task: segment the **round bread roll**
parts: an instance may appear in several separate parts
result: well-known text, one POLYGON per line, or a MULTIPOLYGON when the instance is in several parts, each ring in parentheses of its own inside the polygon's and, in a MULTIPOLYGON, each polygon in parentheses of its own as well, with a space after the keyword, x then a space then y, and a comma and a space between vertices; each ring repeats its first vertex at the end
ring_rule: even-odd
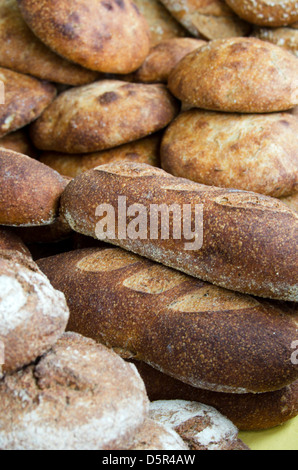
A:
POLYGON ((150 40, 151 46, 154 46, 160 42, 171 38, 178 37, 184 37, 187 35, 187 31, 182 27, 160 2, 159 0, 134 0, 134 3, 138 8, 141 13, 145 17, 150 29, 150 40))
POLYGON ((293 28, 287 27, 279 28, 259 28, 254 31, 254 36, 264 41, 267 41, 271 43, 281 47, 291 52, 298 57, 298 30, 293 28))
POLYGON ((291 196, 282 198, 281 201, 289 207, 294 211, 298 213, 298 193, 295 194, 291 196))
POLYGON ((177 114, 178 106, 175 100, 164 85, 147 85, 130 83, 113 80, 105 80, 82 87, 71 89, 59 95, 38 120, 31 126, 31 136, 36 147, 42 150, 49 150, 68 153, 83 153, 94 152, 111 148, 145 137, 167 126, 177 114))
POLYGON ((48 225, 54 222, 58 214, 60 196, 67 185, 69 181, 50 168, 34 159, 10 150, 4 149, 0 149, 0 224, 10 226, 33 226, 48 225))
POLYGON ((161 162, 164 170, 176 176, 185 178, 205 185, 229 188, 234 188, 263 194, 274 197, 288 196, 298 191, 298 120, 289 113, 277 113, 262 115, 244 115, 207 112, 193 109, 180 115, 166 130, 161 147, 161 162))
POLYGON ((27 128, 24 128, 17 131, 8 134, 0 139, 0 147, 15 151, 15 152, 23 154, 33 158, 37 157, 37 152, 32 143, 27 132, 27 128))
POLYGON ((298 17, 297 0, 226 0, 227 4, 233 9, 238 16, 251 23, 263 26, 268 26, 272 27, 285 26, 298 21, 298 17))
POLYGON ((251 26, 240 19, 228 6, 223 0, 191 0, 160 0, 163 4, 180 23, 195 37, 203 37, 210 40, 241 36, 247 35, 251 31, 251 26))
MULTIPOLYGON (((35 263, 27 256, 6 249, 0 251, 0 339, 4 347, 4 363, 0 368, 0 376, 4 373, 10 373, 34 361, 52 347, 58 339, 65 331, 69 316, 69 311, 63 294, 53 288, 46 276, 40 271, 35 263)), ((0 449, 2 447, 0 438, 0 449)))
POLYGON ((32 77, 22 74, 0 67, 0 73, 1 95, 0 115, 0 138, 11 132, 20 129, 38 118, 56 96, 56 88, 52 85, 46 82, 42 82, 32 77))
POLYGON ((196 402, 192 402, 181 400, 162 400, 150 403, 150 418, 162 424, 173 428, 183 439, 188 445, 191 450, 214 450, 219 451, 226 450, 249 450, 245 445, 238 437, 238 429, 226 418, 214 408, 196 402))
POLYGON ((188 54, 206 44, 206 41, 190 38, 173 38, 161 42, 151 49, 149 54, 142 65, 133 75, 134 81, 146 83, 152 83, 156 82, 167 83, 169 75, 176 65, 188 54))
POLYGON ((99 74, 83 68, 64 59, 53 52, 40 41, 31 31, 23 19, 17 4, 17 0, 0 0, 0 15, 1 19, 0 28, 0 66, 9 68, 17 72, 31 75, 44 80, 76 86, 86 84, 96 80, 99 74))
POLYGON ((169 427, 159 423, 151 419, 147 418, 145 421, 144 425, 136 435, 135 434, 134 443, 130 446, 129 450, 139 451, 144 450, 148 451, 149 450, 182 450, 186 451, 190 449, 189 448, 179 435, 174 430, 169 427))
POLYGON ((25 21, 38 38, 54 51, 63 57, 82 66, 95 71, 107 73, 129 73, 137 69, 142 63, 148 53, 150 45, 149 27, 145 19, 131 0, 71 0, 60 0, 58 4, 56 0, 18 0, 19 7, 25 21))
POLYGON ((121 161, 129 161, 148 164, 152 166, 160 167, 160 156, 159 152, 161 140, 161 135, 158 133, 137 141, 136 141, 108 150, 86 154, 68 154, 53 152, 42 152, 39 160, 46 165, 52 168, 62 175, 74 178, 84 172, 106 163, 121 161))
POLYGON ((182 101, 191 106, 216 111, 247 113, 268 113, 289 110, 298 104, 298 60, 292 54, 277 46, 255 38, 233 38, 231 39, 213 41, 207 45, 188 55, 175 67, 169 78, 169 87, 173 94, 182 101))
POLYGON ((133 442, 134 436, 142 426, 148 414, 148 400, 143 383, 134 366, 127 363, 114 353, 103 346, 74 333, 64 334, 48 353, 41 358, 37 364, 28 367, 19 372, 5 378, 0 384, 0 448, 4 450, 101 450, 121 448, 123 442, 133 442))

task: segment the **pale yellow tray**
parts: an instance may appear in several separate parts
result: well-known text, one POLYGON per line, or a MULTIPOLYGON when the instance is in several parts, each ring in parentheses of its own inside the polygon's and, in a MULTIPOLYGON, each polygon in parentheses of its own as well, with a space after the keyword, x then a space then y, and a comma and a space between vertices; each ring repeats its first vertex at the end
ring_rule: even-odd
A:
POLYGON ((239 436, 250 448, 252 450, 298 450, 298 417, 283 425, 269 430, 264 431, 252 432, 241 432, 239 436))

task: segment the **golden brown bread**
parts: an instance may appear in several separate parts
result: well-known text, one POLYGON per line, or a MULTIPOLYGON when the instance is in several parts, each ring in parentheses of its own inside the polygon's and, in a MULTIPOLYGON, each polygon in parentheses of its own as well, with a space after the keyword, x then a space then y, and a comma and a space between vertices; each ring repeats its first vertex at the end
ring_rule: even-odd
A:
POLYGON ((165 400, 183 400, 199 402, 215 408, 234 423, 237 428, 242 431, 252 431, 268 429, 281 425, 294 418, 298 415, 298 381, 279 391, 258 394, 234 394, 214 392, 193 387, 175 379, 163 373, 143 362, 137 361, 132 361, 137 368, 146 386, 147 393, 150 401, 165 400))
POLYGON ((95 71, 107 73, 130 73, 137 69, 142 63, 148 53, 150 44, 149 28, 145 19, 131 0, 72 0, 72 2, 65 0, 59 1, 58 7, 56 0, 18 0, 19 7, 25 21, 37 37, 55 52, 65 58, 82 66, 95 71))
POLYGON ((281 201, 289 207, 294 211, 298 213, 298 193, 297 193, 293 195, 288 197, 282 198, 281 197, 281 201))
POLYGON ((34 147, 29 137, 27 128, 24 128, 17 131, 8 134, 0 139, 0 147, 15 151, 16 152, 21 153, 35 159, 37 155, 37 151, 34 147))
POLYGON ((90 153, 115 147, 147 136, 167 126, 176 115, 178 111, 178 106, 176 101, 168 91, 165 85, 151 85, 137 84, 114 80, 105 80, 82 87, 70 89, 59 95, 38 120, 32 125, 31 134, 33 141, 38 149, 69 153, 90 153))
POLYGON ((22 17, 17 4, 17 0, 0 0, 0 66, 9 68, 17 72, 31 75, 41 79, 76 86, 85 84, 97 80, 99 74, 72 63, 64 59, 53 52, 40 41, 32 32, 26 24, 22 17))
POLYGON ((0 138, 9 133, 17 130, 25 126, 38 118, 55 97, 56 93, 56 89, 53 85, 46 82, 42 82, 32 77, 22 74, 0 67, 0 82, 2 87, 4 84, 4 95, 5 103, 0 105, 0 138))
POLYGON ((84 172, 103 164, 114 162, 128 161, 140 163, 145 163, 154 166, 160 167, 160 146, 162 135, 158 133, 145 138, 111 149, 104 151, 85 154, 66 154, 55 152, 42 152, 39 161, 49 166, 62 175, 68 176, 73 178, 84 172))
POLYGON ((124 357, 140 360, 177 379, 196 387, 220 392, 237 393, 260 393, 281 389, 298 379, 297 366, 291 362, 292 344, 298 336, 297 314, 287 314, 266 301, 260 300, 218 288, 117 248, 91 248, 62 254, 38 261, 38 265, 50 280, 53 286, 65 294, 70 310, 70 319, 67 329, 92 338, 112 348, 124 357))
POLYGON ((11 226, 33 226, 48 225, 54 222, 58 214, 60 197, 64 189, 69 181, 47 166, 27 156, 5 149, 0 149, 0 224, 11 226))
POLYGON ((210 40, 239 36, 246 36, 250 31, 250 25, 241 20, 228 6, 223 0, 161 0, 161 2, 182 25, 194 36, 199 37, 203 37, 210 40))
POLYGON ((270 42, 287 50, 291 52, 298 57, 298 30, 291 27, 282 27, 280 28, 259 28, 254 31, 253 35, 261 40, 270 42))
POLYGON ((161 151, 161 163, 164 170, 176 176, 186 178, 199 183, 214 186, 239 189, 263 194, 274 197, 289 196, 298 191, 298 120, 288 113, 277 113, 262 115, 245 115, 209 112, 193 109, 180 115, 167 129, 162 140, 161 151))
POLYGON ((251 23, 259 25, 272 27, 285 26, 298 21, 298 13, 296 0, 226 0, 227 4, 233 9, 238 16, 251 23))
POLYGON ((232 290, 257 296, 290 301, 298 301, 297 281, 298 277, 297 248, 297 215, 278 200, 254 193, 239 190, 210 187, 172 176, 160 169, 143 164, 135 164, 126 162, 104 165, 80 175, 68 185, 61 198, 61 212, 73 230, 92 237, 101 239, 216 285, 232 290), (169 221, 169 233, 164 238, 161 223, 157 223, 157 234, 153 222, 146 225, 132 214, 128 216, 118 196, 124 197, 128 214, 135 204, 140 204, 142 213, 147 218, 151 214, 154 220, 155 208, 169 210, 169 219, 165 218, 163 231, 169 221), (109 204, 115 213, 116 225, 115 233, 101 233, 100 210, 102 204, 109 204), (188 234, 187 226, 181 229, 181 216, 183 205, 187 205, 185 212, 185 220, 192 223, 192 234, 188 234), (122 217, 118 234, 118 206, 122 217), (199 217, 203 209, 203 223, 199 217), (141 234, 135 233, 138 229, 139 222, 141 234), (194 212, 199 213, 196 221, 194 212), (201 234, 204 242, 201 248, 201 234), (194 244, 188 246, 190 239, 194 244))
POLYGON ((150 32, 150 42, 151 46, 154 46, 160 42, 171 38, 178 37, 184 37, 187 35, 187 31, 183 28, 160 2, 159 0, 134 0, 134 2, 137 6, 140 11, 146 19, 149 26, 150 32))
POLYGON ((255 38, 234 38, 214 41, 185 57, 172 72, 169 78, 169 87, 173 94, 182 101, 191 106, 209 110, 230 112, 249 113, 265 113, 289 110, 298 104, 298 60, 289 52, 277 46, 255 38))

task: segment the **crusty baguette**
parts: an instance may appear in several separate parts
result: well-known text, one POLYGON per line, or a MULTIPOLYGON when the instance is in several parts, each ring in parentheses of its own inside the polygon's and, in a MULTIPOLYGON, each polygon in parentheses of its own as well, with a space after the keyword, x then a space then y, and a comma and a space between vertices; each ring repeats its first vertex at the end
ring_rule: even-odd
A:
POLYGON ((112 348, 122 355, 144 361, 170 376, 196 387, 220 392, 237 393, 262 393, 283 388, 298 379, 298 368, 291 360, 293 352, 292 343, 298 338, 297 315, 287 314, 265 301, 218 288, 117 248, 92 248, 66 253, 38 261, 38 265, 50 280, 53 286, 65 294, 70 311, 70 319, 67 329, 92 338, 112 348))
MULTIPOLYGON (((297 215, 278 200, 249 192, 205 186, 172 176, 162 170, 143 164, 120 163, 101 166, 78 177, 69 184, 61 197, 61 211, 73 230, 92 237, 107 237, 106 241, 216 285, 232 290, 257 296, 288 301, 297 301, 298 297, 297 229, 298 221, 297 215), (142 239, 133 239, 127 234, 126 238, 116 230, 115 237, 99 234, 97 228, 100 219, 96 215, 99 204, 109 204, 115 210, 117 226, 118 196, 126 197, 127 208, 136 203, 141 204, 149 214, 153 204, 158 205, 165 204, 169 207, 176 203, 182 210, 185 203, 192 206, 192 222, 194 223, 195 205, 203 205, 203 245, 201 249, 190 249, 183 234, 180 239, 173 239, 171 232, 169 239, 163 240, 159 231, 157 239, 152 239, 149 222, 142 239)), ((173 226, 173 214, 170 214, 171 224, 173 226)))

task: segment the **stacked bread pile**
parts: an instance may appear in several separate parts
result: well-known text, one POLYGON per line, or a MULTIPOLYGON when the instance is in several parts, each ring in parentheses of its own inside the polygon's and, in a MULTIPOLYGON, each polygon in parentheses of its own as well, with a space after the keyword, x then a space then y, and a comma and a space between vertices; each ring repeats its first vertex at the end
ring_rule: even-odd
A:
POLYGON ((278 2, 263 0, 74 0, 0 0, 0 78, 4 99, 0 109, 0 360, 0 449, 248 450, 238 437, 238 430, 264 430, 282 424, 298 415, 297 224, 298 170, 298 67, 295 24, 298 20, 297 3, 293 0, 278 2), (173 236, 176 223, 174 207, 184 216, 188 205, 191 227, 197 227, 196 207, 202 208, 202 238, 196 233, 173 236), (149 222, 151 208, 168 209, 168 232, 160 225, 153 235, 149 222), (98 233, 98 224, 112 206, 115 218, 106 219, 107 231, 98 233))

